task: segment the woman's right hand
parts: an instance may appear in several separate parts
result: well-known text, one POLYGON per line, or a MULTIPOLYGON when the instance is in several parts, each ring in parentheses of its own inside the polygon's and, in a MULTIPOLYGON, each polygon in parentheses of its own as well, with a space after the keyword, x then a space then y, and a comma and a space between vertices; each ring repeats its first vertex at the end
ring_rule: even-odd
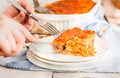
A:
POLYGON ((18 54, 22 49, 25 42, 27 40, 31 42, 38 43, 38 42, 30 33, 23 25, 8 17, 4 15, 0 15, 0 55, 7 56, 14 56, 18 54))
MULTIPOLYGON (((14 7, 12 6, 7 7, 4 11, 3 14, 13 19, 22 24, 29 30, 32 28, 33 24, 33 19, 28 17, 24 12, 20 11, 14 7)), ((32 13, 32 7, 31 9, 32 6, 30 2, 30 0, 20 0, 18 1, 21 6, 25 8, 28 13, 32 13)))

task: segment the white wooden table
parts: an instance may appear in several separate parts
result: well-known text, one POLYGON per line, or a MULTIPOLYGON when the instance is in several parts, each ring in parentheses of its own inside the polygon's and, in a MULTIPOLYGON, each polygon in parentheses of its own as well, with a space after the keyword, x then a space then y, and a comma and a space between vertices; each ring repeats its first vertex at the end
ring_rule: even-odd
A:
MULTIPOLYGON (((78 72, 66 73, 68 72, 64 73, 60 73, 54 72, 50 71, 52 72, 37 71, 26 71, 11 69, 3 67, 0 66, 0 78, 120 78, 120 73, 88 73, 78 72)), ((5 7, 6 5, 7 4, 3 5, 4 0, 1 0, 0 2, 0 3, 2 6, 3 7, 0 7, 0 9, 4 9, 3 8, 4 5, 5 7), (1 1, 3 1, 3 2, 2 2, 1 1)), ((105 1, 111 1, 109 0, 102 0, 105 1)), ((109 20, 112 22, 111 17, 109 20)), ((106 10, 107 10, 107 6, 105 6, 106 10)), ((106 12, 110 13, 109 12, 109 11, 106 12)), ((116 12, 115 10, 114 12, 116 12)), ((108 17, 109 19, 109 16, 108 17)))
POLYGON ((60 73, 50 72, 36 71, 25 71, 10 69, 2 67, 0 67, 0 78, 120 78, 120 74, 118 73, 82 73, 78 72, 70 73, 60 73))

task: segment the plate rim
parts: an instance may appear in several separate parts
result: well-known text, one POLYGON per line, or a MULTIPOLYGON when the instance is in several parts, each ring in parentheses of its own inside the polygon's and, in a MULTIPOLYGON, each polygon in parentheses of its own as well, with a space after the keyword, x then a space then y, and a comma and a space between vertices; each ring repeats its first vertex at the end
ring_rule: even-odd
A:
POLYGON ((34 56, 34 54, 32 52, 28 51, 28 55, 29 54, 34 58, 42 62, 54 65, 67 66, 74 66, 83 64, 87 63, 92 62, 105 57, 106 56, 102 57, 92 60, 81 62, 70 62, 72 63, 68 62, 70 63, 65 62, 65 63, 58 62, 54 62, 42 59, 38 57, 34 56))
POLYGON ((93 63, 96 63, 96 65, 95 64, 93 64, 90 66, 90 65, 86 64, 87 66, 85 66, 83 65, 83 67, 80 67, 80 65, 74 65, 74 66, 58 66, 58 65, 48 64, 40 61, 40 60, 37 60, 37 59, 31 56, 30 55, 28 51, 26 56, 27 56, 27 59, 32 63, 43 68, 42 68, 51 69, 51 70, 57 70, 58 71, 60 70, 60 71, 78 71, 79 70, 79 71, 84 69, 90 69, 90 68, 98 67, 99 66, 107 62, 107 60, 105 58, 107 58, 107 57, 102 58, 102 60, 101 59, 97 60, 94 62, 93 63), (97 62, 97 63, 96 62, 97 62))

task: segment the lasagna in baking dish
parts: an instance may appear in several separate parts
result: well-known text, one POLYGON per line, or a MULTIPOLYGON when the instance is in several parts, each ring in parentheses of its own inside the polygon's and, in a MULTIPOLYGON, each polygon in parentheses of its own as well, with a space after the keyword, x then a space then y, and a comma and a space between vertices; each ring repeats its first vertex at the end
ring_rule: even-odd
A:
POLYGON ((58 48, 60 53, 63 54, 68 55, 83 56, 85 57, 90 56, 94 56, 95 54, 95 49, 94 42, 95 32, 91 30, 82 30, 79 28, 76 27, 72 29, 69 29, 61 33, 61 35, 54 39, 52 43, 54 45, 58 48))

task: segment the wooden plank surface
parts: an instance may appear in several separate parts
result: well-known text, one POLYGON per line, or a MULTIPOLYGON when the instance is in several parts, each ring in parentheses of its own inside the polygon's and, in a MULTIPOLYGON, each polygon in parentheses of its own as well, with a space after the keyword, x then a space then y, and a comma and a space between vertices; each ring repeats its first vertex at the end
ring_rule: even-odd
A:
POLYGON ((0 66, 0 78, 52 78, 52 73, 54 72, 50 72, 36 71, 24 71, 12 69, 5 68, 0 66))
POLYGON ((54 73, 53 76, 53 78, 120 78, 120 73, 54 73))
POLYGON ((120 78, 120 73, 84 73, 80 72, 68 73, 56 73, 50 72, 36 71, 24 71, 11 69, 5 68, 0 66, 0 78, 120 78))

